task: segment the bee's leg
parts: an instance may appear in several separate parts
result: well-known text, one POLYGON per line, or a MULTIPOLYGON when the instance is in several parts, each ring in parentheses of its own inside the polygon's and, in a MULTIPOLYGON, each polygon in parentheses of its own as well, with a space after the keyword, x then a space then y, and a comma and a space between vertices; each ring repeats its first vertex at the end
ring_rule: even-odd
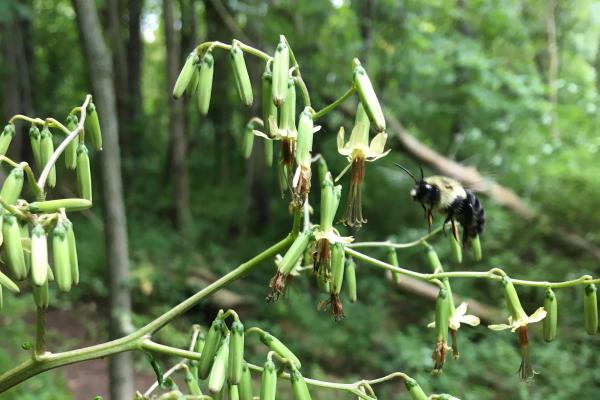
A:
POLYGON ((450 211, 447 216, 443 223, 443 225, 442 227, 444 235, 446 235, 447 234, 445 228, 447 223, 450 222, 452 223, 453 229, 454 231, 454 222, 453 213, 450 211))
POLYGON ((430 208, 428 211, 427 209, 427 218, 429 233, 431 233, 432 222, 433 218, 432 211, 430 208))
POLYGON ((452 232, 454 237, 459 244, 460 240, 459 242, 459 236, 458 229, 456 223, 457 222, 453 219, 451 219, 452 227, 452 232))

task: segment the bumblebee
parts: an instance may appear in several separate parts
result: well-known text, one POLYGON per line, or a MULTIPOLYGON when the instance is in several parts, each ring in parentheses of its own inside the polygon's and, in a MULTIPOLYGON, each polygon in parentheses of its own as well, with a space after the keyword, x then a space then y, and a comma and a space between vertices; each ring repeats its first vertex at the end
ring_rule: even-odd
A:
POLYGON ((456 180, 443 176, 436 176, 424 177, 422 169, 420 169, 421 175, 420 181, 416 179, 413 174, 400 164, 394 163, 407 173, 414 180, 415 185, 410 192, 413 201, 419 202, 425 211, 427 221, 430 231, 432 223, 434 210, 444 213, 446 217, 443 226, 451 222, 453 236, 459 241, 457 222, 463 227, 463 244, 483 233, 485 222, 485 212, 480 201, 473 192, 465 188, 456 180))

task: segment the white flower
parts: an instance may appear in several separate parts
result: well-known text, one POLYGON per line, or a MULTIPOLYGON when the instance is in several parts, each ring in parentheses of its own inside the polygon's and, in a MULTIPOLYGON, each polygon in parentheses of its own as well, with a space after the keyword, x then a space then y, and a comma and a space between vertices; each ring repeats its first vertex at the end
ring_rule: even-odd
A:
POLYGON ((355 158, 361 158, 371 162, 383 157, 389 153, 391 148, 384 152, 384 148, 387 140, 387 133, 383 132, 376 135, 369 145, 368 140, 368 127, 365 128, 362 123, 358 122, 352 130, 349 141, 345 143, 345 132, 343 126, 338 130, 337 141, 338 152, 342 155, 347 157, 349 164, 344 170, 336 179, 336 182, 345 173, 352 163, 355 158))
POLYGON ((338 243, 347 244, 351 243, 355 240, 352 236, 344 237, 340 235, 337 229, 333 228, 326 230, 321 230, 319 226, 314 232, 314 237, 317 242, 322 239, 327 239, 331 244, 338 243))
POLYGON ((531 323, 535 323, 543 320, 546 316, 547 312, 542 306, 535 311, 532 315, 528 316, 524 312, 518 320, 513 320, 512 316, 508 316, 508 324, 499 324, 489 325, 488 328, 497 331, 511 329, 511 332, 514 332, 521 327, 526 326, 531 323))
MULTIPOLYGON (((459 306, 455 308, 449 320, 449 328, 453 330, 458 330, 462 323, 472 326, 478 326, 480 323, 480 319, 473 315, 466 315, 467 307, 467 303, 463 301, 459 306)), ((435 328, 435 321, 427 325, 428 328, 435 328)))

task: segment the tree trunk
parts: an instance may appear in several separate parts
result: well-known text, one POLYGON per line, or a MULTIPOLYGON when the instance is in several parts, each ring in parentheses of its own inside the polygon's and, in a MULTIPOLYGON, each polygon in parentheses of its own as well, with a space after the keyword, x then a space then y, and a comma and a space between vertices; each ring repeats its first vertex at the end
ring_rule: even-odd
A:
POLYGON ((551 105, 552 114, 551 131, 551 135, 554 140, 559 140, 560 136, 558 128, 558 117, 557 113, 558 91, 556 83, 558 78, 559 66, 556 32, 556 18, 557 0, 549 0, 546 6, 546 13, 545 17, 546 21, 547 46, 548 60, 548 73, 547 77, 548 93, 548 100, 551 105))
MULTIPOLYGON (((186 144, 184 110, 184 102, 169 96, 169 128, 170 174, 172 186, 172 192, 175 208, 175 220, 177 229, 184 238, 189 238, 189 227, 190 217, 188 176, 186 162, 186 144)), ((181 56, 180 41, 175 37, 173 0, 163 0, 163 11, 166 47, 167 51, 167 93, 171 93, 181 67, 181 56)))
MULTIPOLYGON (((127 97, 126 101, 127 119, 128 124, 126 134, 129 139, 144 137, 143 132, 142 105, 141 82, 141 68, 143 45, 142 47, 140 22, 141 20, 141 13, 144 1, 142 0, 128 0, 128 10, 129 18, 127 50, 127 97)), ((134 157, 138 155, 137 153, 141 147, 128 145, 128 153, 134 157)))
MULTIPOLYGON (((87 70, 93 90, 95 104, 97 108, 104 137, 104 149, 102 156, 103 189, 105 208, 106 259, 108 264, 108 274, 110 310, 110 321, 109 332, 111 339, 123 336, 131 330, 131 301, 128 289, 129 275, 129 258, 121 172, 120 153, 118 138, 118 122, 116 116, 116 102, 113 81, 113 73, 110 52, 104 40, 100 26, 97 12, 93 2, 86 0, 73 0, 86 62, 87 70)), ((112 357, 109 361, 110 383, 111 398, 117 400, 132 398, 134 391, 131 353, 126 352, 112 357)))

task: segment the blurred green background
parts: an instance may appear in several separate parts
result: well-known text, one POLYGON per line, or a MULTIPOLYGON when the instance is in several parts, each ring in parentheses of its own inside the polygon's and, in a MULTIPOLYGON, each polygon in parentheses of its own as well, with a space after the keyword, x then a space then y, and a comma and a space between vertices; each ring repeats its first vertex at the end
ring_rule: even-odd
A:
MULTIPOLYGON (((329 1, 173 0, 174 32, 181 47, 179 65, 198 42, 217 39, 228 42, 237 37, 272 54, 280 34, 285 34, 295 53, 317 110, 345 92, 351 83, 351 58, 358 56, 367 69, 388 116, 398 119, 409 134, 447 158, 475 168, 485 177, 513 190, 539 218, 528 220, 482 195, 489 223, 482 241, 485 259, 475 264, 469 255, 462 267, 451 263, 447 241, 441 236, 432 241, 448 269, 480 270, 499 265, 516 278, 559 281, 598 272, 599 229, 600 165, 598 161, 600 114, 600 2, 591 0, 555 1, 333 0, 329 1), (575 232, 582 247, 569 244, 565 237, 575 232)), ((261 141, 257 139, 252 157, 246 161, 241 154, 241 136, 247 119, 260 113, 258 104, 247 110, 238 100, 225 51, 215 51, 216 72, 210 114, 200 118, 193 101, 186 101, 184 118, 190 218, 185 229, 175 223, 178 210, 173 184, 164 26, 161 0, 134 1, 140 8, 141 55, 130 56, 132 1, 95 1, 102 25, 114 54, 120 47, 126 71, 116 83, 119 110, 122 175, 128 227, 134 324, 140 326, 285 235, 290 227, 287 199, 280 198, 276 169, 264 166, 261 141), (141 93, 130 92, 129 63, 139 63, 141 93), (133 116, 127 101, 142 107, 133 116), (108 17, 117 6, 117 25, 108 17)), ((433 318, 433 301, 395 288, 381 271, 358 264, 359 303, 345 305, 346 319, 338 323, 316 307, 321 298, 313 282, 299 278, 277 304, 264 303, 273 264, 267 264, 220 295, 202 303, 157 335, 165 342, 184 347, 192 323, 209 324, 219 307, 235 306, 247 326, 257 325, 276 334, 302 358, 304 376, 341 381, 372 378, 400 369, 415 377, 428 392, 448 392, 465 399, 596 399, 600 382, 599 336, 588 337, 583 329, 582 288, 559 290, 559 339, 546 345, 537 325, 531 330, 532 358, 539 375, 530 384, 518 381, 519 356, 515 336, 481 327, 461 329, 461 359, 448 361, 443 376, 431 377, 433 333, 424 326, 433 318)), ((66 0, 1 0, 0 4, 2 96, 0 102, 5 114, 15 106, 8 83, 27 82, 18 89, 35 115, 62 118, 91 91, 72 3, 66 0), (19 28, 25 61, 11 58, 15 29, 19 28)), ((80 285, 67 294, 52 293, 50 349, 71 347, 105 340, 108 310, 103 225, 103 203, 99 153, 92 156, 96 206, 90 212, 74 216, 82 274, 80 285)), ((439 172, 403 149, 390 126, 391 154, 368 167, 363 196, 367 225, 353 233, 357 240, 414 240, 427 232, 421 208, 409 199, 410 179, 391 163, 400 162, 415 171, 422 164, 427 174, 439 172)), ((0 324, 0 370, 27 356, 20 345, 31 339, 33 302, 28 291, 16 297, 6 294, 0 324)), ((85 362, 77 366, 78 376, 56 370, 37 377, 1 398, 22 399, 91 398, 107 389, 78 386, 77 380, 100 380, 85 362)), ((351 128, 352 116, 337 110, 322 120, 323 129, 315 138, 315 150, 323 154, 336 174, 347 162, 336 152, 335 135, 340 125, 351 128)), ((453 283, 454 292, 504 310, 501 287, 488 281, 460 280, 453 283)), ((422 272, 429 268, 420 248, 397 252, 402 265, 422 272)), ((402 382, 396 381, 377 387, 380 399, 407 398, 402 382)), ((543 289, 518 289, 528 313, 542 304, 543 289)), ((75 178, 60 165, 58 194, 75 193, 75 178)), ((258 100, 262 61, 246 56, 258 100)), ((135 373, 151 383, 152 371, 143 355, 135 355, 135 373)), ((249 339, 250 360, 261 363, 266 354, 257 341, 249 339)), ((351 398, 337 392, 316 390, 313 399, 351 398)), ((311 195, 311 204, 319 204, 317 189, 311 195)), ((16 158, 28 158, 25 145, 16 158)), ((177 360, 160 359, 166 368, 177 360)), ((385 258, 385 252, 375 250, 368 253, 385 258)))

